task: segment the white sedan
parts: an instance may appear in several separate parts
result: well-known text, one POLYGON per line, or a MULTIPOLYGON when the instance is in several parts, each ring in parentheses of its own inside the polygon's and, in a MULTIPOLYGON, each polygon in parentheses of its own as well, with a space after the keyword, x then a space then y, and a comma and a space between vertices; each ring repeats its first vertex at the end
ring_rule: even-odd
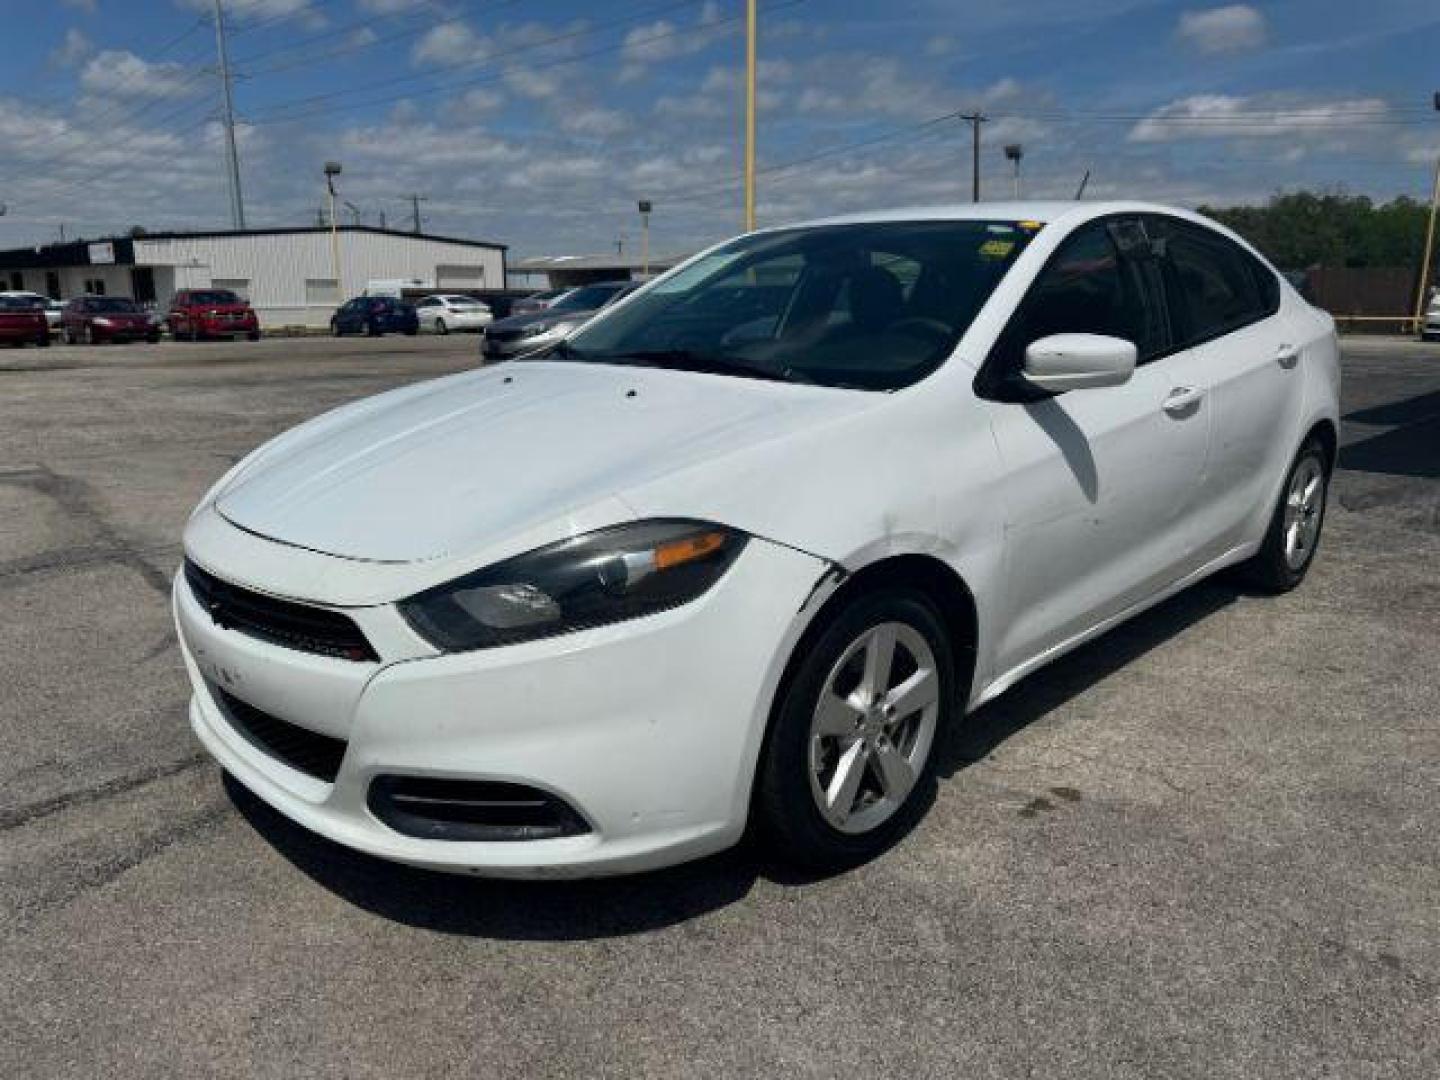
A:
POLYGON ((415 304, 419 325, 422 330, 440 334, 447 334, 453 331, 481 331, 491 323, 493 318, 491 308, 481 301, 465 295, 439 294, 423 298, 415 304))
POLYGON ((316 418, 258 449, 215 484, 189 520, 173 602, 199 739, 237 780, 301 825, 348 846, 405 863, 471 873, 545 877, 634 871, 704 855, 736 843, 749 825, 788 861, 834 869, 874 856, 904 833, 926 804, 942 732, 1040 666, 1210 573, 1235 566, 1263 591, 1296 587, 1315 558, 1337 446, 1339 366, 1335 329, 1242 240, 1198 215, 1142 203, 994 203, 852 216, 746 235, 705 252, 610 308, 548 353, 399 389, 316 418))

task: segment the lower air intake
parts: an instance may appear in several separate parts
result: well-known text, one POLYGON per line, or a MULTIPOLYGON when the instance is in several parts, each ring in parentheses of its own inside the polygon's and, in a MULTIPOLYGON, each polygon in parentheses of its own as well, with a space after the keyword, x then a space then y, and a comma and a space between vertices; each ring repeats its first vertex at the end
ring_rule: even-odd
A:
POLYGON ((460 841, 527 841, 578 835, 591 830, 575 810, 551 794, 523 785, 493 781, 475 781, 382 775, 371 782, 367 802, 372 813, 392 829, 406 835, 424 839, 460 841))

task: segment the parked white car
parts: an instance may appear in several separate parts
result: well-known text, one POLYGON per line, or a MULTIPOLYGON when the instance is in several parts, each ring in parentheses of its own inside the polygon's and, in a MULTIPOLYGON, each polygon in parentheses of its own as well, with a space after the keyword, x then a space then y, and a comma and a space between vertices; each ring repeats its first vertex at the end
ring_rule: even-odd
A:
POLYGON ((1421 339, 1427 341, 1440 340, 1440 289, 1434 289, 1431 293, 1428 306, 1421 329, 1421 339))
POLYGON ((703 253, 606 311, 548 353, 393 391, 317 418, 259 448, 218 481, 189 520, 173 600, 198 738, 238 781, 299 824, 351 847, 418 866, 516 877, 626 872, 701 856, 737 842, 749 821, 787 860, 840 867, 882 852, 924 808, 941 732, 1045 663, 1216 570, 1237 565, 1263 590, 1287 590, 1303 580, 1319 541, 1338 432, 1338 347, 1331 318, 1310 306, 1246 243, 1198 215, 1137 203, 997 203, 852 216, 749 234, 703 253))
POLYGON ((421 330, 439 334, 447 334, 454 331, 480 331, 491 324, 493 318, 491 308, 483 302, 468 296, 456 294, 438 294, 423 298, 415 304, 421 330))
POLYGON ((0 297, 11 297, 29 300, 40 306, 44 310, 48 327, 53 333, 59 330, 61 326, 64 302, 34 292, 19 290, 0 291, 0 297))

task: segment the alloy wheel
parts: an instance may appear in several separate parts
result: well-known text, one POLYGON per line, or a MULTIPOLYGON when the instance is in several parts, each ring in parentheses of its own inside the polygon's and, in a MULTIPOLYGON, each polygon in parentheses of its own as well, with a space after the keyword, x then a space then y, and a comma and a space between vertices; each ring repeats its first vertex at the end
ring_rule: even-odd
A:
POLYGON ((1303 458, 1292 475, 1285 500, 1283 530, 1285 560, 1291 571, 1302 568, 1313 552, 1318 536, 1325 497, 1326 484, 1323 466, 1313 455, 1303 458))
POLYGON ((810 789, 820 813, 834 829, 851 834, 867 833, 889 820, 904 804, 925 766, 935 736, 940 704, 940 678, 934 653, 919 631, 901 622, 885 622, 867 629, 846 648, 826 678, 811 721, 808 754, 810 789))

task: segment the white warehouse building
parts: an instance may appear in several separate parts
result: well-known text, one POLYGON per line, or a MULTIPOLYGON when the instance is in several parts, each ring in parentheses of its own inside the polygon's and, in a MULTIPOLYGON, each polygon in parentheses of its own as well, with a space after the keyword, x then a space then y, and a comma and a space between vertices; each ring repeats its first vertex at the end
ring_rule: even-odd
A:
POLYGON ((26 290, 61 299, 89 293, 128 296, 164 312, 176 290, 199 288, 227 288, 248 298, 266 329, 287 326, 323 327, 340 301, 363 293, 372 281, 404 281, 409 287, 442 290, 504 289, 506 245, 361 226, 338 228, 339 276, 329 228, 307 227, 204 232, 161 232, 95 241, 82 241, 0 251, 0 289, 26 290))

